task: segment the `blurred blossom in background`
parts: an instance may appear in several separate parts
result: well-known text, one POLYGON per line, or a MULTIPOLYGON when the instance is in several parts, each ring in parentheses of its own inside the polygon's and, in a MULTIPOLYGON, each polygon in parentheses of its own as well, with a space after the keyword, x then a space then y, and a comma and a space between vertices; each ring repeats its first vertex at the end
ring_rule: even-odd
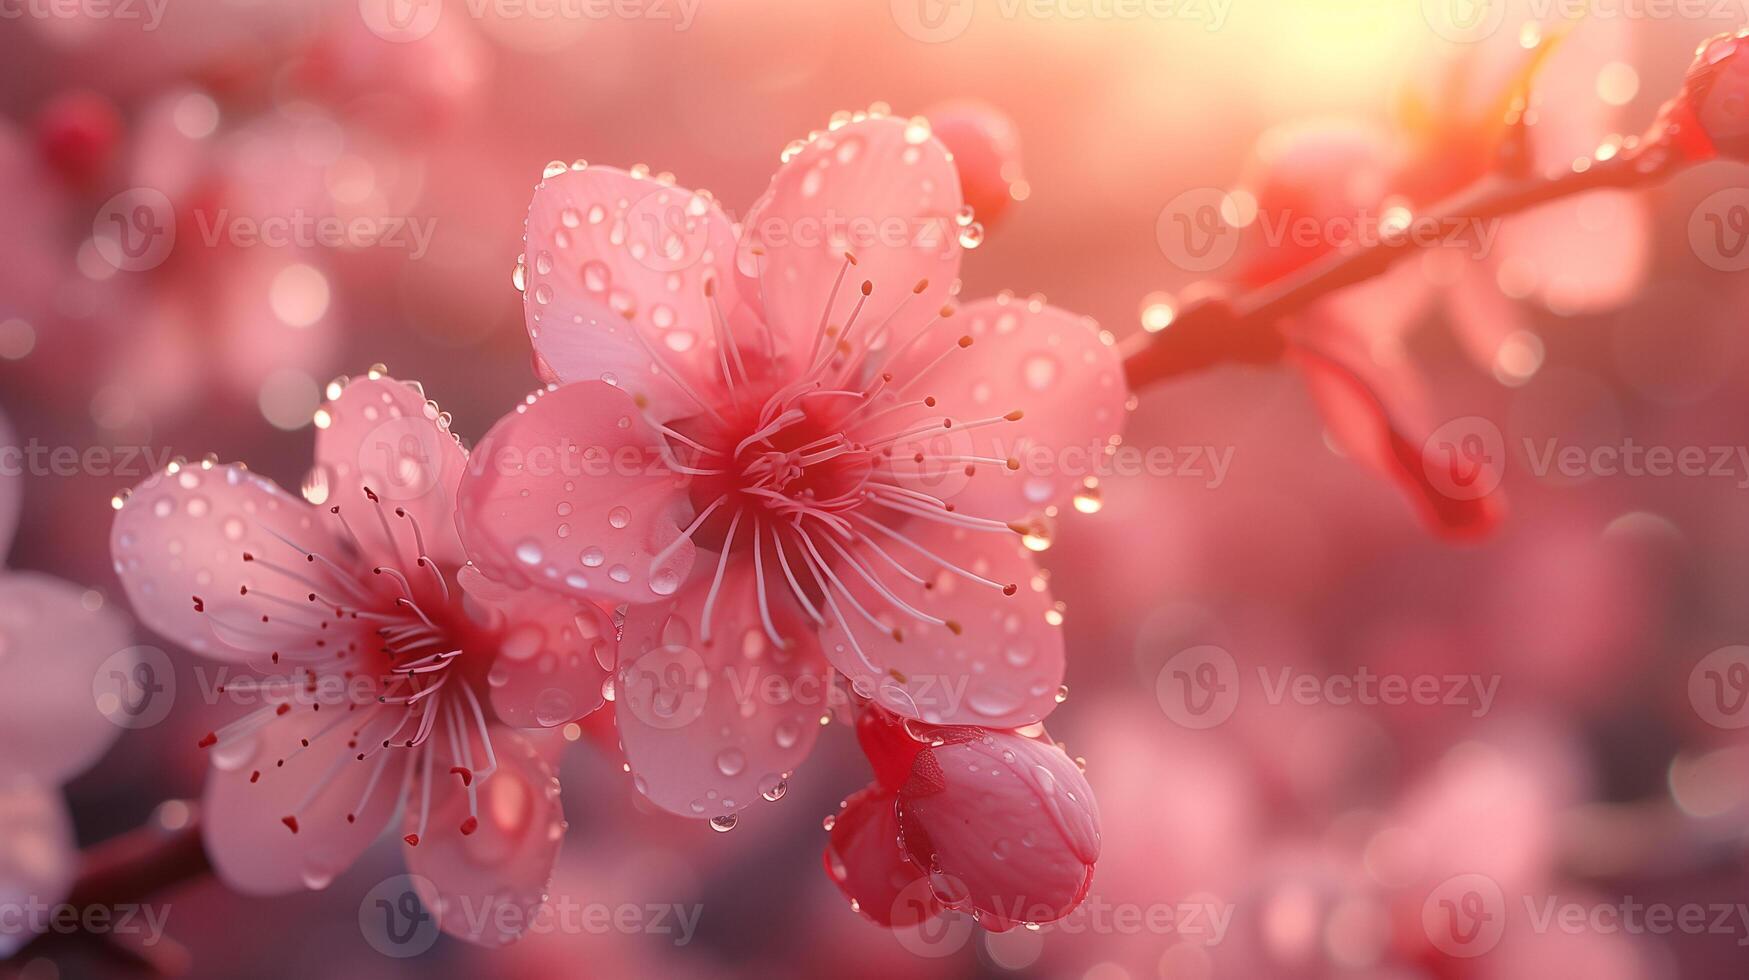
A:
POLYGON ((135 623, 109 558, 112 498, 180 458, 234 460, 319 504, 328 490, 309 467, 329 380, 382 364, 440 396, 452 431, 472 445, 538 386, 515 271, 532 190, 551 161, 649 169, 710 192, 734 221, 748 216, 785 148, 846 108, 922 117, 953 154, 972 213, 959 297, 1036 293, 1099 322, 1124 350, 1165 335, 1194 300, 1267 287, 1496 175, 1504 138, 1546 171, 1580 172, 1617 154, 1677 90, 1701 40, 1745 26, 1739 4, 1404 0, 770 0, 0 0, 0 447, 0 857, 0 973, 42 978, 165 972, 204 976, 799 976, 1593 978, 1740 976, 1749 943, 1749 377, 1742 310, 1749 296, 1749 165, 1715 160, 1651 185, 1579 194, 1536 209, 1467 219, 1378 278, 1310 304, 1282 324, 1298 354, 1191 372, 1136 390, 1123 439, 1146 465, 1096 474, 1024 538, 1048 579, 1067 650, 1066 694, 1050 726, 1099 799, 1101 857, 1081 909, 1043 927, 986 932, 961 915, 889 931, 860 917, 820 866, 831 815, 869 780, 846 715, 830 720, 807 767, 722 834, 659 810, 633 789, 611 720, 595 715, 550 734, 568 826, 541 926, 503 950, 397 930, 392 916, 413 886, 392 833, 315 891, 240 897, 209 876, 181 882, 78 928, 27 927, 24 913, 65 902, 82 849, 137 828, 187 826, 209 762, 196 743, 238 713, 211 692, 211 667, 135 623), (1388 429, 1408 451, 1380 453, 1388 429))

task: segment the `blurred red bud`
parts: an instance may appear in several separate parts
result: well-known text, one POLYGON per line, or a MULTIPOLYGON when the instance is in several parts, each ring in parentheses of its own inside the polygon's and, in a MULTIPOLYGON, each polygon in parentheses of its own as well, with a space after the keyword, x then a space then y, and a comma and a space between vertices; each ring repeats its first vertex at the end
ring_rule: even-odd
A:
POLYGON ((953 155, 960 179, 963 198, 972 208, 977 219, 987 227, 999 219, 1012 202, 1024 199, 1028 188, 1021 174, 1020 145, 1017 127, 1007 115, 989 104, 973 100, 957 100, 938 104, 924 113, 934 133, 953 155))
POLYGON ((121 139, 122 123, 118 113, 108 100, 94 93, 78 91, 59 95, 44 107, 36 121, 37 145, 46 164, 71 184, 83 188, 95 183, 109 168, 121 139))

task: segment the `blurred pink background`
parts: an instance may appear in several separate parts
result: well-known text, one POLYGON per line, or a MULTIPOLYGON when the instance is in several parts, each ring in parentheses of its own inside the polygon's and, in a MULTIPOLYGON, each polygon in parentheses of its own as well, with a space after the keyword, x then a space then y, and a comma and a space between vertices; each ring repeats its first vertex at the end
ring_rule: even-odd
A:
MULTIPOLYGON (((387 846, 320 891, 285 899, 237 898, 209 880, 157 896, 199 976, 616 975, 1179 977, 1641 977, 1739 975, 1748 962, 1749 709, 1711 698, 1706 674, 1749 659, 1709 653, 1749 641, 1749 394, 1741 316, 1749 282, 1704 236, 1706 214, 1749 213, 1749 168, 1715 162, 1640 193, 1586 197, 1505 223, 1490 254, 1413 261, 1338 312, 1387 390, 1407 391, 1425 428, 1480 419, 1503 439, 1508 513, 1484 540, 1456 545, 1430 533, 1400 491, 1339 454, 1302 379, 1278 368, 1208 370, 1140 392, 1125 441, 1201 462, 1178 475, 1106 479, 1081 511, 1062 515, 1040 558, 1066 611, 1069 695, 1050 727, 1086 765, 1104 820, 1104 851, 1085 913, 1037 931, 921 938, 864 924, 820 870, 821 820, 867 779, 848 731, 835 725, 782 801, 751 810, 728 835, 639 807, 617 759, 584 734, 563 764, 569 835, 552 891, 581 903, 697 908, 696 935, 618 928, 535 937, 496 954, 446 940, 412 960, 380 956, 360 934, 359 900, 401 867, 387 846), (1537 472, 1548 441, 1576 447, 1702 447, 1723 469, 1704 476, 1537 472), (1694 930, 1536 926, 1547 907, 1727 907, 1725 925, 1694 930), (1438 936, 1439 896, 1474 892, 1468 875, 1494 884, 1505 929, 1486 949, 1438 936), (1438 704, 1339 704, 1332 685, 1365 675, 1436 679, 1438 704), (1229 683, 1218 721, 1189 709, 1180 679, 1209 664, 1229 683), (1284 676, 1315 681, 1314 704, 1270 694, 1284 676)), ((621 3, 171 0, 161 5, 0 3, 0 404, 22 443, 240 459, 289 488, 303 480, 322 385, 378 362, 420 381, 473 439, 536 385, 512 273, 531 190, 548 160, 651 166, 745 214, 790 140, 878 100, 900 115, 1000 112, 1013 122, 1023 179, 965 263, 964 294, 1037 290, 1128 339, 1198 279, 1242 280, 1254 250, 1213 269, 1188 268, 1168 242, 1172 203, 1188 192, 1238 190, 1267 208, 1270 181, 1310 180, 1290 206, 1314 212, 1320 195, 1437 196, 1464 182, 1466 138, 1525 52, 1518 26, 1547 5, 1482 3, 1497 28, 1457 39, 1435 0, 1202 0, 1193 4, 632 0, 621 3), (1295 131, 1366 131, 1420 185, 1367 190, 1359 163, 1271 156, 1295 131), (118 269, 102 253, 145 188, 176 214, 175 245, 151 267, 118 269), (369 234, 271 244, 202 230, 277 219, 342 219, 369 234)), ((1544 67, 1535 107, 1539 150, 1558 164, 1649 123, 1704 37, 1741 26, 1742 11, 1662 16, 1596 2, 1544 67)), ((161 802, 198 797, 205 760, 193 745, 226 712, 185 696, 162 724, 129 733, 65 790, 81 844, 179 814, 161 802)), ((111 495, 144 477, 111 469, 27 477, 21 529, 6 563, 80 583, 121 607, 107 548, 111 495)), ((86 949, 0 964, 29 976, 106 975, 120 967, 86 949)), ((194 689, 193 660, 172 649, 181 686, 194 689)))

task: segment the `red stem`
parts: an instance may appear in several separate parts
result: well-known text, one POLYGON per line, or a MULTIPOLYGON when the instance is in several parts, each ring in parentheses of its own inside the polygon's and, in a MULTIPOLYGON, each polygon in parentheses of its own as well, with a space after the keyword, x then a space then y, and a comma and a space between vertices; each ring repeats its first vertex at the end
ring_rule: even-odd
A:
MULTIPOLYGON (((1166 330, 1149 336, 1125 357, 1125 376, 1132 390, 1221 363, 1272 363, 1280 358, 1286 343, 1277 328, 1279 322, 1337 291, 1378 277, 1422 246, 1412 236, 1378 240, 1331 254, 1282 278, 1236 296, 1209 299, 1186 307, 1166 330)), ((1585 191, 1643 186, 1664 178, 1685 166, 1688 159, 1652 144, 1635 153, 1625 153, 1585 169, 1552 177, 1486 178, 1416 217, 1443 226, 1454 221, 1469 223, 1511 215, 1585 191)))

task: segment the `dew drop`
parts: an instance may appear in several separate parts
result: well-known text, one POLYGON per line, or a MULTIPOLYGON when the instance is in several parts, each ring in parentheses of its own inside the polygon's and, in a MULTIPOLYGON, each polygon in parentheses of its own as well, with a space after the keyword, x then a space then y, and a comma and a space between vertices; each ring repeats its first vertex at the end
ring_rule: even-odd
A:
POLYGON ((1101 493, 1096 484, 1092 486, 1085 486, 1074 495, 1073 502, 1074 506, 1077 511, 1084 514, 1096 514, 1102 509, 1103 503, 1101 493))
POLYGON ((1029 388, 1035 391, 1043 391, 1049 388, 1057 376, 1057 362, 1053 357, 1043 354, 1033 354, 1026 358, 1022 366, 1023 379, 1029 388))

